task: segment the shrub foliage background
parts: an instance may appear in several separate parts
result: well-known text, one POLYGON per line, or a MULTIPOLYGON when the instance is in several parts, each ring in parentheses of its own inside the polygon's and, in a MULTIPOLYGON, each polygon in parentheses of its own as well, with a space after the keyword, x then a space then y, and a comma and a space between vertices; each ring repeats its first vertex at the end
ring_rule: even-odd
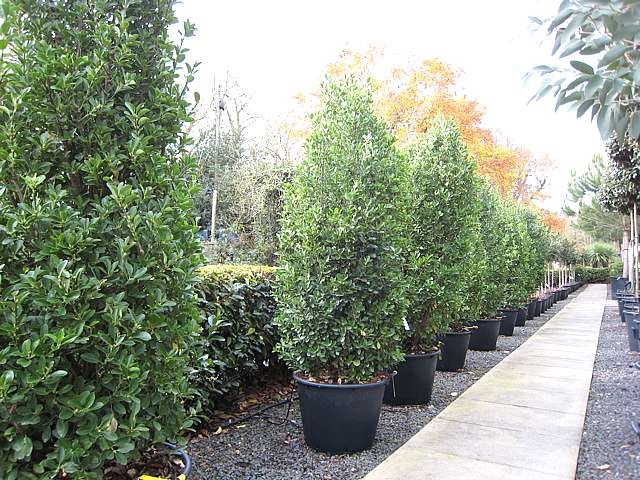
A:
POLYGON ((266 266, 215 265, 205 267, 199 271, 200 280, 197 287, 200 293, 199 307, 202 313, 201 324, 200 347, 194 350, 193 370, 190 375, 191 383, 195 387, 203 415, 212 415, 219 402, 239 394, 244 383, 275 360, 273 350, 278 338, 276 328, 273 321, 276 305, 272 292, 274 269, 266 266))
POLYGON ((406 189, 405 170, 394 147, 394 140, 386 125, 373 114, 370 94, 360 89, 352 79, 340 83, 327 82, 323 91, 323 109, 312 117, 313 129, 307 145, 308 153, 285 196, 276 291, 280 307, 277 317, 281 340, 277 348, 281 356, 292 368, 314 376, 325 375, 335 381, 350 382, 368 381, 377 372, 385 370, 402 357, 399 346, 406 303, 403 273, 406 214, 406 189))
POLYGON ((172 0, 143 1, 91 0, 87 2, 18 0, 2 3, 4 18, 1 41, 8 46, 0 65, 0 317, 0 431, 0 470, 4 479, 44 479, 64 473, 75 479, 100 478, 104 461, 126 462, 152 443, 172 438, 191 422, 182 402, 190 393, 186 372, 197 320, 193 285, 199 257, 192 216, 191 163, 182 153, 186 140, 181 131, 182 122, 189 119, 186 86, 176 84, 176 75, 185 54, 170 41, 166 28, 174 21, 172 0))

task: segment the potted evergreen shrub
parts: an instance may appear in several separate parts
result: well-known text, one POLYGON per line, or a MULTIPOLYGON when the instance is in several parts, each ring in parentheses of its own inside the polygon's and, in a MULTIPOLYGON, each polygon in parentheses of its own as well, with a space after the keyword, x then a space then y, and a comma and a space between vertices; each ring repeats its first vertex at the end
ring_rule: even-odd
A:
POLYGON ((484 180, 479 180, 478 193, 480 204, 479 222, 481 226, 479 243, 484 253, 485 268, 481 282, 483 286, 478 293, 479 317, 469 323, 473 328, 469 348, 473 350, 487 351, 496 349, 501 322, 501 318, 495 318, 498 308, 502 306, 505 295, 505 288, 510 278, 507 259, 503 254, 505 243, 503 232, 505 228, 505 217, 503 213, 503 201, 496 190, 484 180))
POLYGON ((526 271, 531 253, 531 241, 528 236, 525 225, 520 216, 516 205, 508 201, 502 201, 501 217, 503 229, 503 259, 506 264, 506 268, 509 273, 508 278, 503 286, 503 304, 499 312, 502 316, 500 335, 512 336, 520 313, 520 307, 528 296, 526 271))
POLYGON ((545 259, 548 255, 549 243, 549 232, 548 228, 542 221, 538 213, 530 208, 524 207, 521 211, 527 234, 531 241, 531 252, 528 264, 523 273, 526 277, 525 291, 528 293, 529 299, 527 315, 527 319, 532 319, 536 316, 537 300, 534 292, 538 289, 544 278, 545 268, 545 259))
POLYGON ((463 304, 464 260, 471 247, 471 231, 477 212, 473 189, 475 175, 473 162, 469 158, 456 124, 438 117, 431 125, 427 134, 421 136, 407 151, 410 167, 409 182, 411 221, 409 225, 411 255, 407 269, 408 275, 410 302, 407 314, 407 328, 403 344, 406 359, 396 367, 397 373, 387 386, 384 401, 393 404, 425 404, 430 402, 439 352, 439 340, 445 341, 452 358, 460 338, 463 364, 469 337, 468 332, 457 332, 447 335, 451 321, 459 318, 463 304))
POLYGON ((374 439, 389 368, 402 358, 400 343, 407 304, 404 279, 406 210, 406 170, 394 146, 394 139, 386 125, 373 114, 371 95, 359 87, 352 78, 338 83, 327 81, 322 94, 323 108, 312 117, 313 129, 307 144, 307 156, 285 194, 280 245, 280 265, 277 274, 276 296, 280 305, 276 320, 281 338, 277 350, 282 359, 295 371, 306 443, 314 449, 331 453, 360 451, 370 447, 374 439))
POLYGON ((455 122, 436 117, 425 135, 421 136, 407 151, 410 167, 410 207, 412 221, 409 227, 412 253, 409 269, 411 300, 407 316, 408 326, 404 343, 406 357, 404 363, 398 366, 398 373, 387 388, 385 400, 391 403, 426 403, 430 402, 436 363, 446 370, 458 370, 464 366, 470 333, 461 319, 467 307, 466 283, 473 280, 466 262, 473 248, 477 233, 477 216, 479 209, 475 188, 476 183, 475 164, 470 158, 455 122), (438 355, 438 344, 442 349, 438 355))

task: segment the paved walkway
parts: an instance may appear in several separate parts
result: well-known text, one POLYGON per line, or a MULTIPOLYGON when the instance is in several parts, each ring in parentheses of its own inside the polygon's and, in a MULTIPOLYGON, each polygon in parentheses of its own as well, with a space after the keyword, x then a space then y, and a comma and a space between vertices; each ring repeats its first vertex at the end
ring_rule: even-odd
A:
POLYGON ((575 474, 601 321, 606 299, 606 285, 590 285, 543 326, 527 341, 487 373, 413 437, 364 478, 368 480, 420 480, 435 479, 470 480, 573 480, 575 474))

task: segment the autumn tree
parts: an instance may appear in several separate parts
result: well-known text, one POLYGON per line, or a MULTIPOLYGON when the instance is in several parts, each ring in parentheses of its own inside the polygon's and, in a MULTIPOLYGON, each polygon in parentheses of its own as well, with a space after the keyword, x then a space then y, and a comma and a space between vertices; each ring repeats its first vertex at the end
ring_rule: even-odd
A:
POLYGON ((498 140, 494 134, 482 124, 484 109, 478 102, 466 96, 458 84, 460 72, 440 59, 426 59, 416 64, 389 68, 381 50, 372 48, 362 52, 344 50, 337 61, 327 67, 328 76, 339 76, 347 73, 352 74, 364 81, 368 80, 373 90, 375 111, 388 122, 397 139, 404 144, 411 143, 419 134, 424 133, 438 115, 455 121, 471 156, 475 160, 479 174, 489 179, 504 196, 527 202, 537 198, 545 184, 545 175, 548 164, 547 160, 536 157, 526 150, 498 140))

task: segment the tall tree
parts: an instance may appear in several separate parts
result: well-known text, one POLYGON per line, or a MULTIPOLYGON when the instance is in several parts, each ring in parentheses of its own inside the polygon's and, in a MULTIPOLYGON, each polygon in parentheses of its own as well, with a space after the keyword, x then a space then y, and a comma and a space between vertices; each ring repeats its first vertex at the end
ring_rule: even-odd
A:
POLYGON ((623 238, 623 233, 627 228, 626 217, 616 212, 612 212, 605 209, 599 200, 597 194, 604 186, 607 174, 607 164, 601 155, 594 155, 587 171, 579 175, 573 172, 563 210, 566 215, 573 219, 573 225, 580 230, 590 235, 596 241, 613 241, 621 245, 623 238))

